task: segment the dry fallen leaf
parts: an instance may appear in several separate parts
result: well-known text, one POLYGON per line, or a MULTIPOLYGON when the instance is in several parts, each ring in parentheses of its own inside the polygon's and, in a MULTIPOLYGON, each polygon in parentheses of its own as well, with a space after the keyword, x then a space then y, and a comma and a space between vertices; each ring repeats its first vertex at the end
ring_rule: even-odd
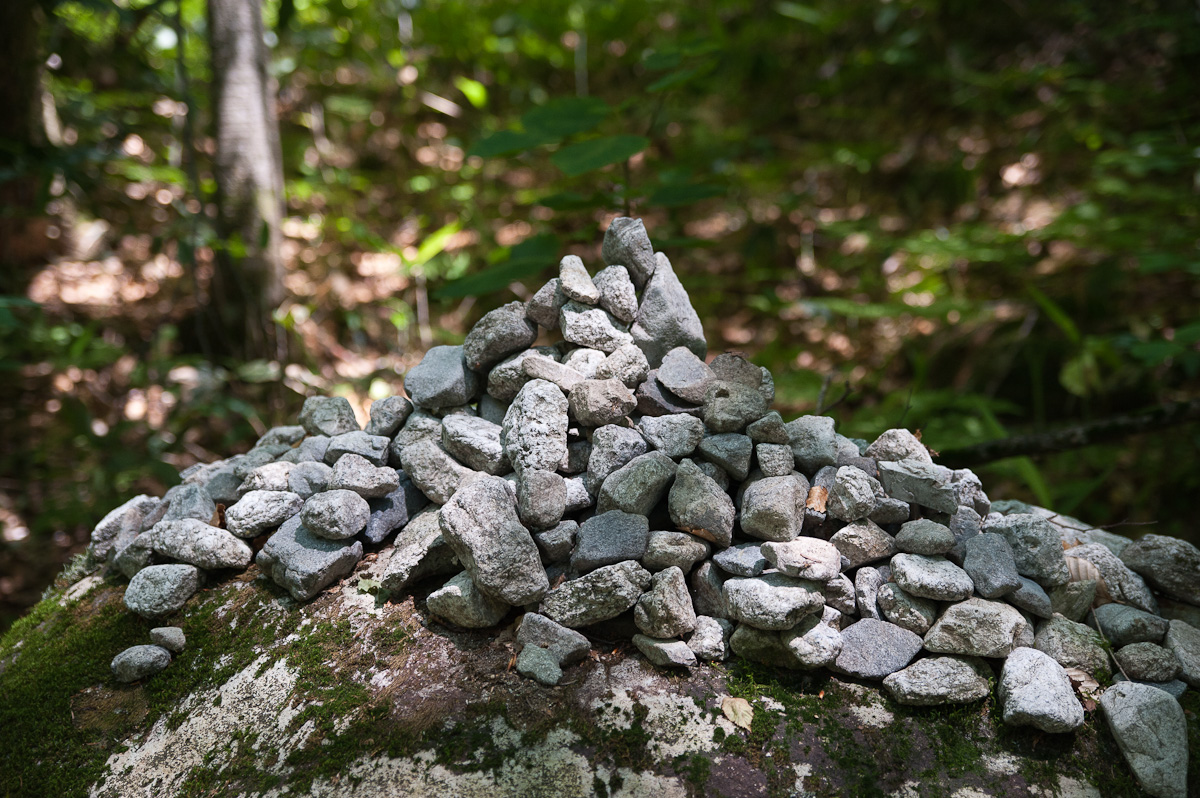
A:
POLYGON ((817 512, 825 512, 828 498, 828 490, 820 486, 813 486, 810 490, 806 500, 806 507, 817 512))
POLYGON ((753 717, 753 709, 746 699, 727 696, 722 700, 721 708, 724 716, 739 727, 750 730, 753 717))
POLYGON ((1084 701, 1085 710, 1090 700, 1098 697, 1100 690, 1100 685, 1091 675, 1079 668, 1067 667, 1065 670, 1075 690, 1084 701))

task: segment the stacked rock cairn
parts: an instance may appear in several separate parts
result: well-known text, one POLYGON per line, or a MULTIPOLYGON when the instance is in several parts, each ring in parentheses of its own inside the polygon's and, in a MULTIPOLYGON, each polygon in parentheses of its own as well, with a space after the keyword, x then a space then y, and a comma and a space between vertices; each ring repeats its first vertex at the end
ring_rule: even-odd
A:
MULTIPOLYGON (((312 397, 305 402, 298 425, 270 429, 248 454, 187 469, 163 499, 139 496, 107 515, 92 534, 91 554, 131 579, 124 600, 131 611, 153 619, 178 611, 206 580, 251 565, 304 602, 352 572, 369 546, 389 556, 381 586, 395 595, 424 580, 450 578, 426 598, 428 614, 457 628, 497 628, 519 613, 517 671, 550 686, 589 652, 588 629, 629 629, 634 646, 656 666, 683 668, 732 656, 789 669, 827 669, 856 679, 879 680, 898 702, 917 705, 975 702, 988 696, 995 678, 1004 722, 1064 734, 1084 723, 1084 703, 1095 697, 1143 783, 1171 796, 1186 790, 1186 726, 1177 696, 1200 683, 1200 631, 1179 618, 1200 616, 1200 564, 1200 549, 1176 539, 1150 534, 1135 542, 1017 502, 991 504, 974 472, 939 467, 915 435, 897 428, 869 443, 840 436, 832 418, 809 414, 787 422, 775 410, 772 374, 736 353, 707 357, 702 325, 666 255, 654 252, 641 220, 618 217, 603 236, 603 269, 592 276, 578 256, 562 258, 559 274, 525 303, 513 301, 484 315, 459 346, 435 346, 404 378, 407 394, 375 401, 365 430, 344 398, 312 397), (535 347, 539 335, 558 332, 562 342, 535 347)), ((137 646, 118 655, 112 669, 123 680, 141 679, 167 666, 183 635, 169 628, 154 630, 155 645, 137 646)))

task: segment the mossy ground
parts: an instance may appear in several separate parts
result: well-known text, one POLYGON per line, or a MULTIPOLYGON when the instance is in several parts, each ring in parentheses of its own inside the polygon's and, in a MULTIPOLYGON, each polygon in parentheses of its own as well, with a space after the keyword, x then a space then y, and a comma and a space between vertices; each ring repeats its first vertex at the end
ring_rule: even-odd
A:
MULTIPOLYGON (((628 726, 598 723, 583 692, 588 677, 633 655, 629 647, 609 647, 568 674, 568 685, 547 689, 512 673, 511 632, 469 633, 422 626, 422 596, 385 604, 379 616, 350 622, 335 590, 301 606, 251 570, 200 594, 177 616, 150 622, 124 609, 122 584, 110 580, 66 608, 49 596, 0 641, 0 797, 80 796, 104 776, 106 759, 126 741, 135 742, 159 721, 173 728, 188 719, 180 707, 187 696, 222 685, 258 660, 260 673, 282 658, 296 675, 292 730, 311 721, 313 733, 301 748, 279 750, 250 728, 236 734, 185 776, 177 792, 186 796, 263 792, 286 781, 293 794, 300 794, 315 780, 338 779, 354 761, 373 756, 405 757, 432 750, 435 762, 455 772, 495 771, 518 749, 536 745, 554 728, 569 728, 578 738, 577 748, 596 764, 679 776, 693 795, 794 795, 800 774, 804 791, 817 796, 883 796, 917 781, 922 796, 947 796, 967 785, 999 795, 1028 795, 1030 785, 1055 788, 1059 774, 1101 785, 1104 796, 1142 796, 1099 713, 1090 713, 1083 729, 1069 736, 1005 727, 997 717, 995 697, 959 708, 910 708, 827 674, 800 674, 735 661, 724 668, 699 668, 689 678, 660 670, 658 681, 694 701, 711 721, 720 716, 720 694, 750 699, 756 711, 749 731, 715 732, 712 752, 689 753, 658 762, 642 703, 632 704, 628 726), (110 658, 129 645, 147 642, 149 628, 169 622, 183 627, 189 644, 166 671, 136 685, 118 685, 109 672, 110 658), (863 722, 855 708, 878 701, 883 723, 863 722), (498 740, 491 733, 497 717, 520 736, 498 740), (1016 765, 999 771, 987 763, 1007 754, 1016 765), (380 670, 393 676, 383 687, 369 681, 380 670)), ((1200 695, 1190 691, 1183 701, 1192 741, 1190 783, 1200 784, 1200 695)), ((595 782, 597 796, 619 788, 619 776, 595 782)))

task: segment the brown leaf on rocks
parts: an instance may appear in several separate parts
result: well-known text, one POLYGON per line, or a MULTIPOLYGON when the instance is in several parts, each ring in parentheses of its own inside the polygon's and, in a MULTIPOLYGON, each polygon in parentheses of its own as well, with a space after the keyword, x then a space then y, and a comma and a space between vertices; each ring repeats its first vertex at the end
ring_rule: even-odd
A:
POLYGON ((726 718, 736 725, 746 730, 750 730, 753 718, 753 709, 746 699, 727 696, 722 700, 721 709, 726 718))
POLYGON ((828 490, 820 486, 815 486, 810 489, 806 502, 806 507, 817 512, 825 512, 828 498, 828 490))
POLYGON ((210 526, 218 527, 223 529, 226 528, 226 505, 217 503, 215 511, 210 522, 210 526))

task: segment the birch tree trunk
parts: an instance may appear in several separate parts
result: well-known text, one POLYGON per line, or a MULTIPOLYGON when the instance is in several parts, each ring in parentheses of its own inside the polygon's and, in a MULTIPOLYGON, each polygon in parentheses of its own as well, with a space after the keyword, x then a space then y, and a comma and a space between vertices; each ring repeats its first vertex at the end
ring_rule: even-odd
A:
POLYGON ((278 122, 275 113, 275 92, 268 71, 261 0, 208 0, 208 14, 211 48, 217 151, 215 165, 219 211, 218 230, 226 246, 219 248, 203 318, 203 329, 212 352, 245 359, 280 359, 284 354, 284 338, 271 313, 283 302, 283 270, 280 249, 280 225, 283 214, 283 184, 278 122))

